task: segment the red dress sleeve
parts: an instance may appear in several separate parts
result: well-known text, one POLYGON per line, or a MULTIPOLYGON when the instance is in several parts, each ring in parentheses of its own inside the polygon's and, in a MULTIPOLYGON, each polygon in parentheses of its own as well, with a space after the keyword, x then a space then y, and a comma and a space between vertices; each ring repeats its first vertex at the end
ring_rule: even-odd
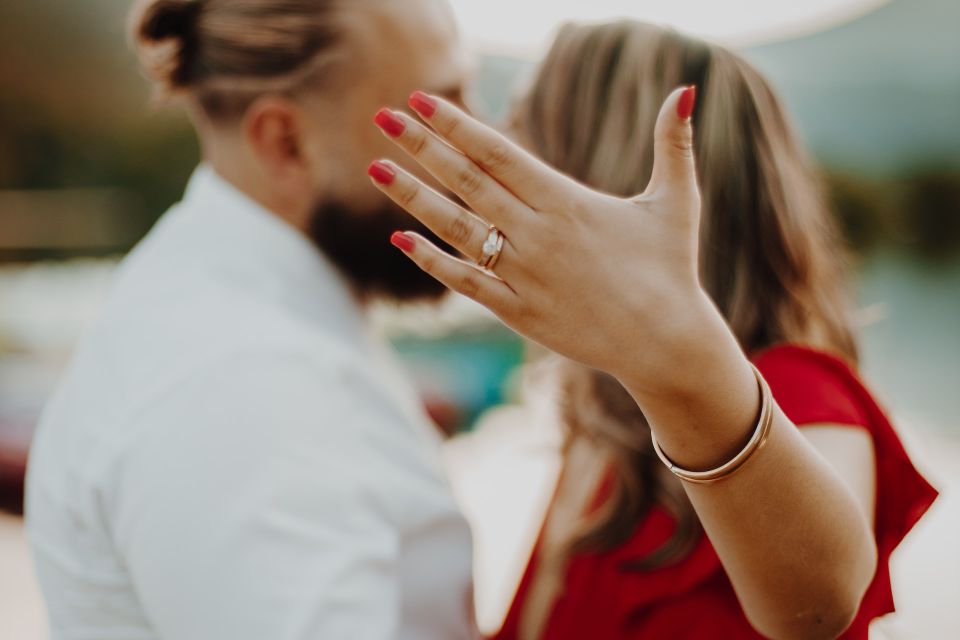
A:
POLYGON ((870 621, 894 610, 889 571, 889 556, 929 507, 937 496, 937 492, 914 467, 889 419, 851 367, 835 356, 798 345, 780 345, 761 352, 754 357, 754 362, 769 384, 774 396, 784 413, 799 427, 816 424, 827 424, 866 429, 872 438, 875 455, 876 479, 876 504, 874 528, 878 552, 877 572, 865 596, 858 616, 844 637, 865 637, 870 621))

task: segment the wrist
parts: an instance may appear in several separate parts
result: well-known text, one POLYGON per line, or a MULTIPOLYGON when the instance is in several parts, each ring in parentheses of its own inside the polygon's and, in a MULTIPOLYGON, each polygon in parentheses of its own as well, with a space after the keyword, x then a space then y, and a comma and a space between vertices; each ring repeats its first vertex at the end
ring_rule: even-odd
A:
POLYGON ((660 342, 632 366, 625 365, 617 377, 632 395, 647 418, 663 450, 680 466, 690 469, 710 469, 728 459, 740 450, 755 424, 760 404, 760 396, 754 371, 720 313, 704 293, 690 298, 682 315, 664 315, 674 330, 660 334, 660 342))
POLYGON ((653 309, 644 332, 645 341, 635 349, 622 349, 623 358, 613 373, 627 389, 640 394, 660 397, 669 396, 684 396, 698 392, 698 368, 722 353, 729 357, 732 351, 741 354, 733 336, 724 319, 705 291, 698 287, 681 295, 674 294, 655 304, 648 305, 647 309, 653 309))

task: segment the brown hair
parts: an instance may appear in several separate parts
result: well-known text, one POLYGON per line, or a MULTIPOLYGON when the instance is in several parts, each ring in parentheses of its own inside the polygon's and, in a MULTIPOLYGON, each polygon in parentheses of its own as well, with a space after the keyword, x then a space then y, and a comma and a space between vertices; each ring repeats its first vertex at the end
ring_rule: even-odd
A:
MULTIPOLYGON (((513 128, 535 154, 581 182, 612 194, 627 196, 643 192, 652 172, 654 124, 663 100, 678 85, 697 85, 699 98, 694 114, 695 146, 703 203, 700 250, 701 280, 748 354, 781 342, 797 342, 834 352, 855 363, 858 355, 847 315, 843 252, 811 166, 768 82, 750 65, 729 50, 633 20, 600 25, 565 25, 527 95, 514 113, 513 128)), ((672 540, 637 566, 656 566, 682 558, 697 540, 700 525, 680 486, 653 455, 648 424, 625 389, 609 376, 569 363, 564 366, 565 417, 570 437, 589 436, 611 454, 617 474, 613 496, 591 528, 574 542, 573 550, 609 549, 625 541, 654 504, 664 505, 679 521, 672 540)))
POLYGON ((291 93, 330 79, 340 33, 336 20, 335 0, 139 0, 131 13, 130 34, 138 49, 143 70, 155 84, 159 95, 166 97, 190 95, 212 120, 240 117, 255 98, 267 92, 291 93))

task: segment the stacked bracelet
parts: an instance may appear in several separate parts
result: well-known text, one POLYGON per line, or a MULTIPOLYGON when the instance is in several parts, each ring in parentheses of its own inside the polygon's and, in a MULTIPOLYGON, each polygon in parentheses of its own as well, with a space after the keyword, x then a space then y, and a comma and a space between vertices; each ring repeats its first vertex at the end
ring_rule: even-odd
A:
POLYGON ((697 484, 704 484, 714 482, 730 476, 740 469, 765 443, 769 434, 773 420, 773 398, 769 387, 757 368, 751 364, 752 369, 757 379, 761 395, 761 409, 757 425, 750 440, 738 454, 725 463, 713 469, 705 471, 692 471, 681 468, 668 458, 661 448, 655 436, 651 433, 652 442, 655 452, 672 473, 686 482, 697 484))

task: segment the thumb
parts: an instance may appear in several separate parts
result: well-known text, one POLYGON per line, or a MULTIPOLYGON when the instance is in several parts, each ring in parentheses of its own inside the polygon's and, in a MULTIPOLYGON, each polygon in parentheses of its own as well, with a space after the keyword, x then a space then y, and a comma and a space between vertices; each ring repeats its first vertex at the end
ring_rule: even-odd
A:
POLYGON ((654 138, 654 161, 651 179, 646 191, 648 194, 656 190, 669 190, 682 193, 689 193, 697 191, 696 172, 693 149, 693 134, 691 120, 696 98, 696 86, 675 89, 665 100, 656 122, 654 138))

